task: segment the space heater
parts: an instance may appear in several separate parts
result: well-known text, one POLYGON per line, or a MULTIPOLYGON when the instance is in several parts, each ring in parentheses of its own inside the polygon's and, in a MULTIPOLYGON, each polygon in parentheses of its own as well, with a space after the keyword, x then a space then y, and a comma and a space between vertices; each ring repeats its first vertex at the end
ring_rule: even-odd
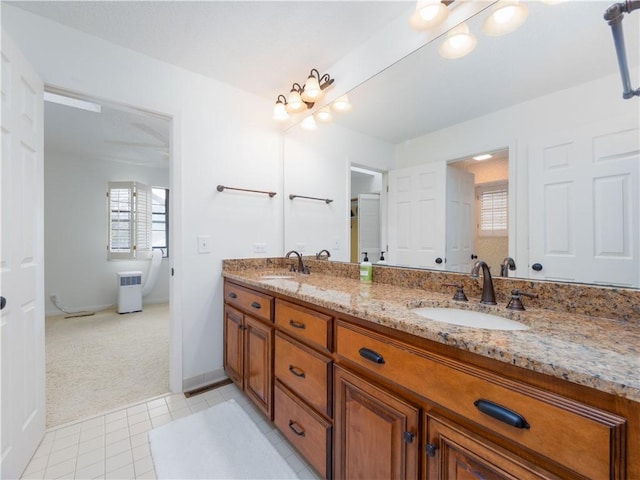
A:
POLYGON ((142 272, 138 271, 131 271, 129 272, 121 272, 117 273, 118 281, 118 314, 142 311, 142 281, 141 283, 142 272))

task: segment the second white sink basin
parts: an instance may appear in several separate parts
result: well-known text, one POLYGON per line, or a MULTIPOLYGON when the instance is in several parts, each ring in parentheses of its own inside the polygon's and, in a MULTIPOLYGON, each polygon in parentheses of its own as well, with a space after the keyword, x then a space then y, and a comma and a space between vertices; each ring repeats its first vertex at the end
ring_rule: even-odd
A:
POLYGON ((286 279, 290 279, 294 278, 294 276, 286 275, 264 275, 260 277, 260 280, 273 280, 286 279))
POLYGON ((475 328, 497 330, 528 330, 529 327, 519 322, 498 316, 482 312, 452 308, 429 308, 417 308, 412 310, 412 312, 426 318, 455 325, 475 328))

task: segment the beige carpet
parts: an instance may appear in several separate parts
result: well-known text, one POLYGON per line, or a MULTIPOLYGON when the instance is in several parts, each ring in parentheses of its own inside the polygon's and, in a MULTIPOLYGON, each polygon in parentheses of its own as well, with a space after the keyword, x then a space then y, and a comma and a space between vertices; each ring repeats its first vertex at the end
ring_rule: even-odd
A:
POLYGON ((47 428, 63 424, 169 392, 169 309, 167 304, 145 306, 143 312, 119 314, 114 310, 99 312, 93 316, 64 319, 64 315, 46 318, 46 392, 47 428))

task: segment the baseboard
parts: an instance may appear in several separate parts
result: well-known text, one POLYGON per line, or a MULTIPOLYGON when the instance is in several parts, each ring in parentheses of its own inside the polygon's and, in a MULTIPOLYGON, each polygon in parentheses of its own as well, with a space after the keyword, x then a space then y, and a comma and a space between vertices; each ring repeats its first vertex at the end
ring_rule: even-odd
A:
POLYGON ((182 386, 184 392, 192 391, 205 386, 228 379, 223 367, 209 372, 192 377, 183 379, 182 386))

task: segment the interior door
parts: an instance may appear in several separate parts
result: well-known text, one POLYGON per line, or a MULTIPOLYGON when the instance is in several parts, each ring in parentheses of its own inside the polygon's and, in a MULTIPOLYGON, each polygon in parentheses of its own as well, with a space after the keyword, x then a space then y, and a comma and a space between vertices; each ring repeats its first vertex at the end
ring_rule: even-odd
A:
POLYGON ((418 166, 389 171, 388 222, 389 264, 444 270, 445 266, 445 184, 446 164, 443 162, 423 164, 418 166))
POLYGON ((475 193, 474 174, 448 165, 446 174, 447 178, 446 241, 446 270, 470 273, 472 266, 471 256, 474 248, 474 199, 475 193))
POLYGON ((531 237, 530 274, 532 278, 632 286, 640 286, 640 181, 640 135, 636 111, 636 116, 623 117, 587 125, 543 139, 532 146, 530 164, 530 233, 531 237))
POLYGON ((376 263, 380 256, 381 247, 380 246, 380 196, 377 194, 360 194, 358 197, 358 245, 359 253, 366 252, 371 263, 376 263))
POLYGON ((2 113, 1 210, 2 214, 0 259, 1 279, 1 293, 4 305, 0 313, 2 391, 1 396, 1 474, 2 478, 19 478, 44 435, 45 429, 44 286, 43 255, 44 250, 43 235, 44 224, 43 217, 43 83, 4 31, 2 35, 2 78, 1 89, 2 113))

